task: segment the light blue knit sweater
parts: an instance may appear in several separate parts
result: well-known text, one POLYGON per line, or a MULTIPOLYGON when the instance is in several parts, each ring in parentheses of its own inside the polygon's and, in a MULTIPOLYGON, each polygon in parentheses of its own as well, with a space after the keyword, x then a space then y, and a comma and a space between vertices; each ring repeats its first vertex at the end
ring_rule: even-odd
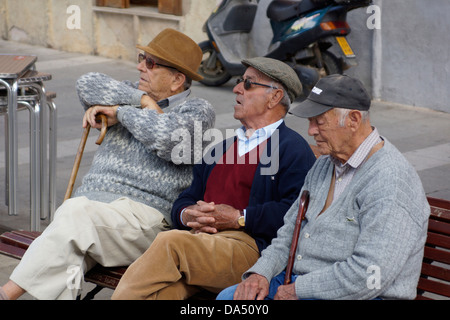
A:
MULTIPOLYGON (((351 183, 326 211, 319 215, 325 204, 333 172, 333 166, 329 156, 323 156, 318 159, 306 178, 303 189, 309 190, 311 195, 306 218, 302 225, 293 273, 299 275, 295 283, 296 293, 299 298, 332 299, 371 299, 378 297, 389 299, 413 299, 416 295, 416 287, 420 273, 430 209, 420 180, 414 169, 394 146, 385 139, 385 146, 374 154, 356 173, 351 183)), ((286 268, 298 206, 298 200, 285 215, 285 225, 279 229, 277 237, 267 249, 262 252, 262 256, 250 270, 244 274, 244 278, 253 272, 264 275, 269 281, 286 268)))
POLYGON ((109 128, 106 137, 96 153, 89 171, 84 177, 81 186, 75 191, 75 196, 85 196, 89 199, 104 202, 110 202, 122 197, 127 197, 135 201, 141 202, 158 210, 164 215, 167 222, 171 223, 170 211, 173 203, 180 193, 191 184, 193 163, 175 164, 172 160, 172 151, 181 141, 178 136, 173 137, 171 133, 181 130, 193 141, 189 144, 190 148, 184 151, 191 153, 202 151, 202 143, 194 145, 194 129, 201 130, 197 135, 203 136, 204 131, 214 126, 215 118, 215 113, 210 103, 203 99, 192 97, 178 101, 164 109, 165 114, 159 114, 152 110, 139 108, 141 98, 144 92, 137 89, 137 85, 127 81, 121 82, 101 73, 89 73, 81 77, 77 82, 77 89, 80 100, 86 110, 93 105, 123 105, 118 114, 119 123, 109 128))

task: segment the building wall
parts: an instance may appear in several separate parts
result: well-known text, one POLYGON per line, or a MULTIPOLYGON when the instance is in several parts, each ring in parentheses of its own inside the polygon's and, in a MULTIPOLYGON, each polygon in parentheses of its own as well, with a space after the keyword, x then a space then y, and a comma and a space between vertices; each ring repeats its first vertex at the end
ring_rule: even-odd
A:
POLYGON ((450 0, 413 0, 391 1, 384 0, 382 6, 383 10, 382 29, 382 68, 381 95, 384 100, 397 102, 410 105, 424 107, 442 111, 450 112, 450 38, 449 34, 450 26, 450 0))
POLYGON ((95 0, 0 0, 0 36, 5 39, 54 48, 65 51, 101 55, 107 57, 131 60, 135 60, 136 55, 135 44, 146 44, 163 29, 169 27, 182 31, 198 42, 203 40, 207 37, 202 31, 202 26, 208 16, 216 5, 216 0, 183 0, 183 16, 178 16, 159 13, 156 7, 134 7, 127 9, 120 9, 95 6, 95 0), (74 13, 72 9, 79 10, 79 27, 74 27, 74 13))
MULTIPOLYGON (((381 9, 381 29, 368 28, 368 21, 374 14, 363 7, 350 12, 347 17, 353 32, 347 37, 357 56, 358 65, 346 71, 346 73, 360 78, 372 93, 373 98, 442 111, 450 112, 450 49, 448 33, 450 29, 450 0, 373 0, 373 4, 381 9)), ((5 39, 23 42, 67 51, 98 55, 134 61, 136 56, 135 44, 147 44, 162 28, 171 27, 186 33, 198 43, 207 37, 202 31, 202 26, 219 0, 183 0, 183 17, 158 13, 156 8, 122 9, 101 8, 94 6, 95 0, 0 0, 0 36, 5 39), (71 29, 66 26, 71 14, 66 11, 72 5, 79 7, 81 20, 80 28, 71 29)), ((271 30, 265 14, 265 9, 271 0, 260 0, 258 14, 252 34, 254 45, 263 48, 270 41, 271 30)))
POLYGON ((374 4, 381 8, 381 29, 368 29, 367 21, 373 13, 368 13, 366 8, 358 9, 349 13, 348 19, 353 32, 347 37, 357 55, 358 66, 345 72, 360 78, 371 91, 374 98, 387 101, 408 105, 427 108, 450 113, 450 38, 449 34, 450 26, 450 0, 373 0, 374 4))
MULTIPOLYGON (((373 0, 373 4, 380 9, 380 29, 373 28, 374 11, 367 8, 359 8, 348 13, 348 22, 352 30, 347 38, 356 55, 357 66, 350 68, 345 73, 359 78, 371 92, 372 98, 402 104, 427 108, 450 113, 450 38, 448 34, 450 29, 450 0, 373 0)), ((272 34, 270 25, 266 18, 265 11, 270 0, 260 0, 253 36, 259 46, 258 51, 263 54, 268 46, 272 34)))

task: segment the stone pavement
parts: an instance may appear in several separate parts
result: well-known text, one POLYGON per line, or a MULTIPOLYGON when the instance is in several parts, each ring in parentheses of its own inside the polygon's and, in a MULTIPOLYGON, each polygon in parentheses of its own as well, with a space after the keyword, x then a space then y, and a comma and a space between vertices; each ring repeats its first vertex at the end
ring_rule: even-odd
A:
MULTIPOLYGON (((56 103, 58 112, 57 157, 57 206, 62 202, 82 133, 81 122, 83 110, 78 100, 75 89, 76 80, 84 73, 95 71, 108 74, 119 80, 138 80, 138 74, 135 63, 65 52, 7 41, 0 40, 0 53, 31 54, 38 55, 37 70, 53 74, 53 78, 45 84, 48 91, 53 91, 57 93, 56 103)), ((416 168, 422 180, 427 195, 450 200, 450 114, 417 107, 399 105, 394 103, 374 101, 371 110, 371 122, 378 128, 380 133, 394 144, 416 168)), ((3 196, 0 196, 0 229, 29 229, 30 224, 29 219, 29 140, 28 136, 29 122, 28 112, 18 112, 19 132, 19 151, 18 204, 19 216, 8 216, 7 209, 3 196)), ((214 106, 217 114, 216 127, 222 130, 237 128, 240 124, 233 118, 233 108, 235 96, 232 92, 234 80, 220 87, 206 87, 197 83, 193 85, 193 91, 197 96, 207 98, 214 106)), ((98 133, 92 132, 88 140, 78 175, 76 187, 87 170, 97 147, 94 142, 98 133)), ((300 133, 312 144, 313 140, 307 135, 308 121, 288 114, 286 124, 300 133)), ((4 283, 18 261, 0 255, 0 285, 4 283)), ((5 194, 5 165, 4 160, 5 144, 0 143, 0 195, 5 194)), ((98 295, 97 299, 108 299, 112 290, 105 290, 98 295)), ((49 221, 45 220, 41 222, 41 231, 45 228, 49 221)), ((0 132, 4 132, 4 121, 0 121, 0 132)), ((29 295, 23 299, 32 299, 29 295)))

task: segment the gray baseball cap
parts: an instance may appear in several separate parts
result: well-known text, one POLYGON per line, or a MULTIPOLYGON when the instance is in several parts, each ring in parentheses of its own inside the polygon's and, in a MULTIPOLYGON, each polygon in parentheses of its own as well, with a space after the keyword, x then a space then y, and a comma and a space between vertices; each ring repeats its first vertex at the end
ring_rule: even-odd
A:
POLYGON ((247 67, 251 66, 277 82, 281 83, 285 88, 289 96, 291 103, 301 94, 302 90, 302 85, 295 71, 288 65, 282 61, 270 58, 262 57, 257 57, 243 60, 242 64, 247 67))
POLYGON ((333 108, 341 108, 364 111, 369 110, 371 103, 371 98, 360 80, 353 78, 347 75, 333 74, 320 79, 316 84, 309 95, 306 100, 301 103, 290 112, 292 114, 302 118, 309 118, 317 116, 333 108))

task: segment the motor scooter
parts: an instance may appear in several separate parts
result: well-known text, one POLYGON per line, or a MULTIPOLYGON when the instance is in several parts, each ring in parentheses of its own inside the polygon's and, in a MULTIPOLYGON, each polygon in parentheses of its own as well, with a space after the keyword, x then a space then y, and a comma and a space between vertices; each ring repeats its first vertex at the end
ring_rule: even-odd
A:
POLYGON ((257 9, 263 1, 257 0, 223 0, 212 13, 203 28, 209 39, 198 44, 203 51, 203 60, 198 71, 204 78, 201 83, 208 86, 219 86, 225 83, 233 76, 242 75, 245 71, 245 67, 240 63, 243 59, 258 56, 264 56, 284 61, 296 71, 303 86, 303 99, 307 96, 314 85, 321 77, 331 74, 339 73, 355 64, 355 55, 346 38, 351 29, 346 20, 348 11, 361 7, 368 6, 372 0, 277 0, 267 3, 266 17, 256 15, 262 11, 257 9), (340 46, 342 54, 339 58, 329 50, 333 46, 340 46), (264 19, 267 23, 267 17, 271 25, 265 29, 256 24, 264 19), (270 43, 265 47, 260 44, 271 39, 270 43))

